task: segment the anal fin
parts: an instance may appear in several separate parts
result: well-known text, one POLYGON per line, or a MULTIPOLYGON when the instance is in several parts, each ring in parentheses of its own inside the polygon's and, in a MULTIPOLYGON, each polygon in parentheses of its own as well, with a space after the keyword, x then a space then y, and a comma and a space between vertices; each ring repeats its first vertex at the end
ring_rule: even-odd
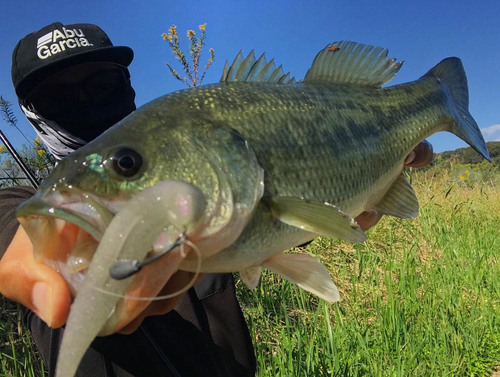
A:
POLYGON ((381 201, 374 206, 373 210, 382 214, 407 219, 412 219, 418 216, 419 208, 419 204, 414 191, 410 183, 403 172, 395 181, 381 201))
POLYGON ((282 253, 274 256, 264 262, 263 266, 280 275, 291 282, 308 291, 329 302, 333 302, 340 301, 340 295, 338 290, 333 282, 329 273, 325 266, 316 258, 308 254, 286 254, 282 253))

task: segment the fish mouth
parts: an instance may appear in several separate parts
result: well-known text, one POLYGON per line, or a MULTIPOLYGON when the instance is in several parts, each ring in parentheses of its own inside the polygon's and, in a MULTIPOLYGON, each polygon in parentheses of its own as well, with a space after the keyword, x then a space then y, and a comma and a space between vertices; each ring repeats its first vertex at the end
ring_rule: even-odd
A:
POLYGON ((74 297, 83 281, 86 272, 92 260, 94 254, 109 224, 115 215, 125 204, 127 200, 119 199, 106 199, 74 189, 62 192, 51 190, 40 192, 27 201, 20 205, 16 213, 17 218, 30 238, 33 245, 35 260, 51 267, 63 276, 69 285, 71 293, 74 297))

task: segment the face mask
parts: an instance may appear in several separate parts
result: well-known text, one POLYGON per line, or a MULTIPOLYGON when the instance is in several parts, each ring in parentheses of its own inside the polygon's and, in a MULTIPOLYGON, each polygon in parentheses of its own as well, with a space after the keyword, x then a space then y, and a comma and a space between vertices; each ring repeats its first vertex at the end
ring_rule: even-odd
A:
POLYGON ((76 72, 71 73, 67 70, 60 73, 55 77, 50 77, 41 83, 29 94, 24 102, 29 110, 46 119, 52 120, 69 133, 84 141, 89 142, 136 109, 134 101, 135 93, 130 84, 129 75, 127 68, 112 65, 106 69, 99 69, 75 81, 74 77, 85 73, 85 66, 76 72))
POLYGON ((112 102, 108 103, 97 103, 83 104, 79 106, 69 115, 55 115, 51 118, 61 127, 70 133, 87 142, 91 141, 136 109, 134 101, 135 97, 135 92, 129 84, 121 95, 114 97, 112 102))

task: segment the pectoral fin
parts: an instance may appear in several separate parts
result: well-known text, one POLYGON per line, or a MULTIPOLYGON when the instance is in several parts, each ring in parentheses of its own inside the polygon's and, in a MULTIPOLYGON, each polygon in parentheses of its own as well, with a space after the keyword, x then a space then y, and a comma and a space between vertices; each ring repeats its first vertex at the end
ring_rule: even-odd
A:
POLYGON ((373 208, 377 212, 383 214, 406 219, 412 219, 418 216, 419 204, 414 191, 410 183, 403 172, 396 180, 382 200, 373 208))
POLYGON ((308 291, 329 302, 333 302, 340 301, 340 295, 337 288, 333 282, 329 273, 325 267, 318 259, 307 254, 284 254, 284 253, 272 257, 263 263, 263 266, 280 275, 291 282, 308 291))
POLYGON ((251 290, 255 288, 258 284, 262 272, 262 268, 263 267, 260 266, 256 267, 251 267, 242 271, 239 272, 239 275, 244 284, 251 290))
POLYGON ((273 215, 286 224, 328 237, 336 238, 354 242, 362 242, 366 240, 366 236, 363 231, 354 219, 344 213, 332 204, 318 202, 292 197, 274 197, 271 202, 271 206, 273 215))

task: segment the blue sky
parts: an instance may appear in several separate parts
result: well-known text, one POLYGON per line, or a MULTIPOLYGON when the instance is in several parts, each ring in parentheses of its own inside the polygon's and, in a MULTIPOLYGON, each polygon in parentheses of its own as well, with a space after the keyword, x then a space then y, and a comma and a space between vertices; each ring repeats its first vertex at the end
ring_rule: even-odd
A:
MULTIPOLYGON (((405 61, 404 66, 390 85, 411 81, 418 78, 444 58, 454 56, 462 58, 469 79, 470 111, 482 129, 487 141, 500 140, 500 74, 498 68, 500 60, 500 29, 498 22, 500 2, 492 0, 478 2, 464 1, 431 1, 425 0, 408 2, 388 1, 258 1, 193 1, 189 0, 179 1, 110 1, 94 0, 77 2, 52 0, 48 2, 28 1, 7 1, 2 6, 0 61, 0 95, 16 104, 13 108, 18 119, 20 128, 32 138, 36 134, 18 109, 10 76, 11 54, 18 40, 27 34, 55 21, 65 24, 78 23, 95 23, 105 30, 114 44, 131 46, 136 55, 130 67, 132 82, 137 93, 137 104, 141 105, 164 94, 184 88, 169 73, 164 62, 176 63, 166 43, 160 36, 174 23, 185 43, 187 29, 198 30, 198 25, 207 23, 206 49, 212 47, 215 51, 215 61, 204 80, 206 84, 218 81, 226 58, 232 61, 241 48, 246 53, 254 48, 258 54, 265 52, 268 59, 273 58, 296 78, 303 78, 317 52, 328 43, 338 40, 349 40, 389 48, 389 55, 405 61)), ((440 133, 430 138, 437 152, 464 147, 467 145, 452 134, 440 133)), ((0 120, 0 127, 17 148, 23 143, 22 135, 0 120)))

